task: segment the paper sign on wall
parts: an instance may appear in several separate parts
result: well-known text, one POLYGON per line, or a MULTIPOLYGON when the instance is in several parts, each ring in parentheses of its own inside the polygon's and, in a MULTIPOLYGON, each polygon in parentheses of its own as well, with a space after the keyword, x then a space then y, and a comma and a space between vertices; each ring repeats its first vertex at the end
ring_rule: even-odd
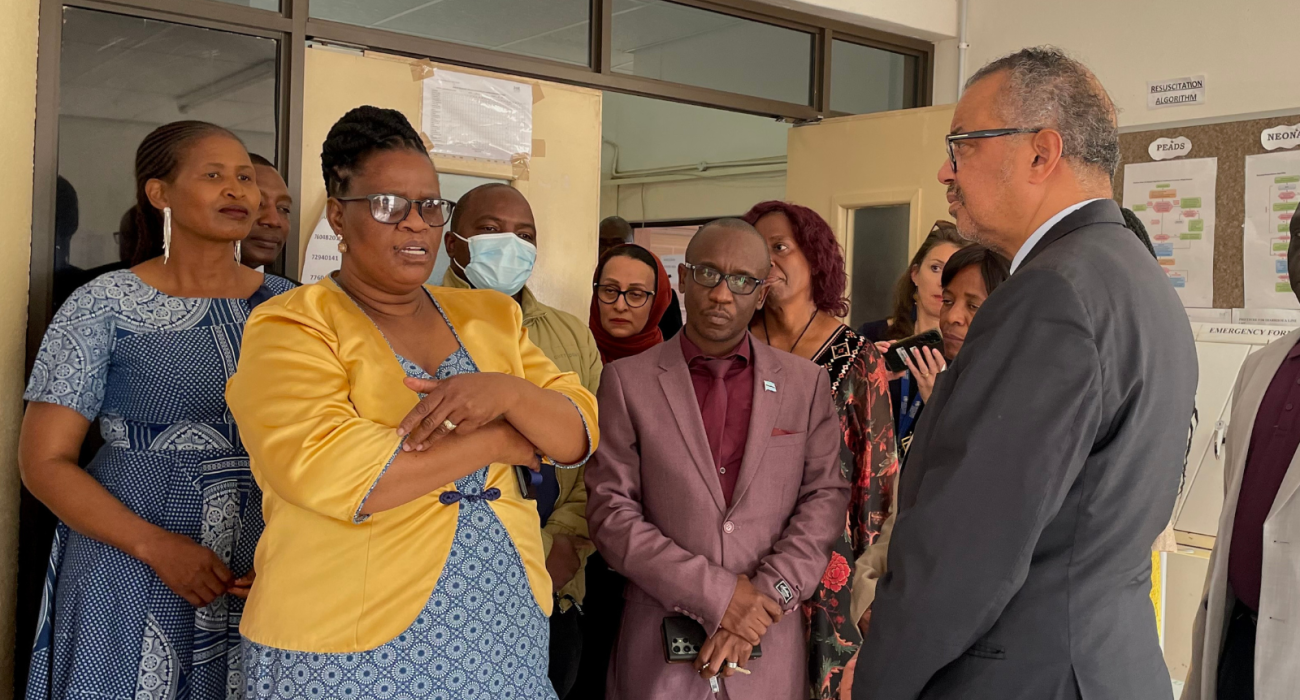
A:
POLYGON ((1300 124, 1290 126, 1280 126, 1263 130, 1261 134, 1261 145, 1267 150, 1289 149, 1300 145, 1300 124))
POLYGON ((339 240, 322 212, 321 218, 314 229, 308 242, 303 267, 301 281, 305 284, 310 284, 318 281, 341 267, 341 254, 338 249, 339 240))
POLYGON ((1151 158, 1155 160, 1167 160, 1188 155, 1192 149, 1192 142, 1184 136, 1173 138, 1158 138, 1149 145, 1148 152, 1151 158))
POLYGON ((1206 99, 1205 75, 1192 76, 1158 81, 1148 82, 1148 108, 1153 109, 1182 106, 1204 104, 1206 99))
POLYGON ((433 144, 433 152, 439 154, 508 162, 517 157, 530 157, 532 146, 532 86, 527 83, 435 69, 432 77, 423 80, 422 127, 433 144))
POLYGON ((1135 212, 1146 227, 1159 260, 1185 307, 1213 307, 1213 265, 1217 163, 1216 157, 1125 165, 1123 206, 1135 212))
POLYGON ((1245 305, 1249 307, 1277 309, 1300 309, 1300 303, 1291 290, 1287 266, 1287 252, 1290 240, 1289 228, 1300 201, 1300 150, 1245 157, 1245 217, 1243 251, 1245 305))

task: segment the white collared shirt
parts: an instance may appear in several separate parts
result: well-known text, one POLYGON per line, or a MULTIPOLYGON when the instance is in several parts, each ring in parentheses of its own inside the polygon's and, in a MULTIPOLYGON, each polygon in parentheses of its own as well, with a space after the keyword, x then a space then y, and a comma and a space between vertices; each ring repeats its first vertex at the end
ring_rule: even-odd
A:
POLYGON ((1015 255, 1010 266, 1010 273, 1014 273, 1028 255, 1043 237, 1058 223, 1070 214, 1093 202, 1102 201, 1102 198, 1092 198, 1067 207, 1046 221, 1028 238, 1015 255))

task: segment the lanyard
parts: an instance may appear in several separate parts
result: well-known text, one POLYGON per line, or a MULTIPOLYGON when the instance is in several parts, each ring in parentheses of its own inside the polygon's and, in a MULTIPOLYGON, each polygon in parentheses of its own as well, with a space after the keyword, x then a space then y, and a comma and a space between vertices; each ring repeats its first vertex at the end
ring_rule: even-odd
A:
POLYGON ((918 413, 923 403, 919 390, 914 400, 909 403, 910 393, 910 371, 905 371, 901 380, 898 433, 897 437, 900 441, 910 433, 918 413))

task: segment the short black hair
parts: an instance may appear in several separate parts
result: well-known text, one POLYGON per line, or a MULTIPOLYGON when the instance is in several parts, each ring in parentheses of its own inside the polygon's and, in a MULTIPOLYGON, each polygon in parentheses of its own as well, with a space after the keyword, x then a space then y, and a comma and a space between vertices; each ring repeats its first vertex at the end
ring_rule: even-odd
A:
POLYGON ((692 237, 685 252, 685 261, 690 262, 696 259, 694 252, 701 234, 710 229, 720 228, 752 234, 762 247, 768 271, 771 265, 770 252, 765 238, 757 230, 754 226, 742 219, 733 217, 727 217, 714 220, 700 226, 692 237))
POLYGON ((598 230, 598 235, 603 236, 604 231, 608 228, 625 241, 630 241, 634 235, 634 230, 630 223, 620 216, 614 215, 604 219, 599 223, 598 230))
POLYGON ((940 282, 945 289, 962 269, 978 264, 986 289, 986 293, 991 295, 997 287, 1008 279, 1010 272, 1010 263, 1001 255, 982 245, 973 245, 959 249, 950 256, 943 269, 940 282))
POLYGON ((269 160, 259 154, 250 152, 249 157, 254 166, 258 166, 275 167, 275 165, 269 160))
POLYGON ((509 184, 498 182, 491 182, 473 188, 460 197, 453 208, 451 218, 448 224, 451 232, 460 233, 459 227, 461 212, 467 208, 475 197, 480 194, 502 188, 508 189, 516 192, 523 198, 523 194, 509 184))
POLYGON ((375 152, 406 149, 428 155, 422 140, 402 112, 367 105, 351 109, 332 126, 323 145, 321 159, 327 194, 333 198, 347 194, 350 179, 364 159, 375 152))

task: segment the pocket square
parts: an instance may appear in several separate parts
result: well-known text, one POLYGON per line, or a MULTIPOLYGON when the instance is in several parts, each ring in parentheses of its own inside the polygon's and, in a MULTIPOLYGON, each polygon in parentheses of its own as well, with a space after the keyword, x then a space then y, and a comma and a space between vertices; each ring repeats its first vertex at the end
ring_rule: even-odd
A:
POLYGON ((798 431, 790 431, 778 428, 774 428, 771 434, 772 437, 777 437, 782 436, 793 435, 798 434, 798 431))

